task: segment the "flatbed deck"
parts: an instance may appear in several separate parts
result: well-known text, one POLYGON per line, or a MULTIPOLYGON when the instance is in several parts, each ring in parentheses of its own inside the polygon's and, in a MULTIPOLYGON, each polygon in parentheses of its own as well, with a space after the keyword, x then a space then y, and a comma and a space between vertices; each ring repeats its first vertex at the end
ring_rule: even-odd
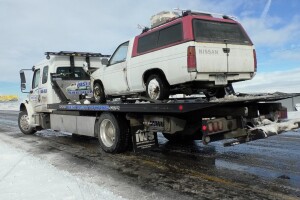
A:
POLYGON ((62 103, 56 104, 48 104, 48 109, 63 111, 86 111, 95 112, 102 111, 119 112, 142 113, 160 113, 164 114, 179 113, 187 113, 204 110, 203 112, 210 109, 218 108, 218 110, 225 110, 228 108, 240 107, 245 106, 250 106, 256 104, 260 102, 272 102, 284 99, 291 98, 295 96, 299 96, 300 94, 275 93, 273 94, 242 94, 235 96, 228 96, 225 98, 213 100, 209 102, 201 98, 170 99, 168 102, 154 103, 147 102, 143 101, 136 100, 129 100, 126 102, 118 102, 112 101, 105 104, 98 104, 94 103, 90 104, 80 104, 72 103, 66 104, 62 103))

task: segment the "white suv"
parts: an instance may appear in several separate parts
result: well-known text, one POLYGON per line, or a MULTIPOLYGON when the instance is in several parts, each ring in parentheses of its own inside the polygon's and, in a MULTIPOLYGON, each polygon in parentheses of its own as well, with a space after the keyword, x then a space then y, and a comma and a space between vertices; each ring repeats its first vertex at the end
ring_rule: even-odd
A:
POLYGON ((107 96, 114 97, 132 95, 145 95, 152 99, 159 100, 166 99, 171 94, 183 93, 186 94, 195 94, 201 92, 211 96, 223 97, 225 94, 224 88, 234 82, 252 79, 255 74, 257 65, 255 50, 253 44, 243 28, 238 22, 226 16, 218 18, 206 13, 197 13, 188 11, 179 16, 168 20, 164 23, 150 29, 144 29, 143 33, 126 42, 121 44, 115 51, 109 60, 103 59, 103 65, 91 75, 92 79, 92 85, 96 102, 104 102, 107 96))

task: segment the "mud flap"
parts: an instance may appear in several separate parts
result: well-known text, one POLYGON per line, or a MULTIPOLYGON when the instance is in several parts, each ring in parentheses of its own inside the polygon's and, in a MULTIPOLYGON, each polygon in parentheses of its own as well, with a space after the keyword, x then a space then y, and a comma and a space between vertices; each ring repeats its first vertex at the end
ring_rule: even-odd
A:
POLYGON ((133 147, 133 151, 136 152, 137 152, 154 148, 158 147, 158 143, 157 134, 156 132, 152 132, 146 131, 144 130, 144 126, 133 126, 135 127, 131 127, 131 131, 133 147))

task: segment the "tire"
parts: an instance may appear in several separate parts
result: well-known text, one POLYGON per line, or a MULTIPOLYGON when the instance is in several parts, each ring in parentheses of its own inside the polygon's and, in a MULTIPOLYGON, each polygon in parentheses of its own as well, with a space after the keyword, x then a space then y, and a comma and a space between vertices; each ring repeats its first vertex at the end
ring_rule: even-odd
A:
POLYGON ((21 111, 19 114, 18 120, 18 124, 19 128, 23 134, 28 135, 34 134, 36 131, 34 127, 30 127, 29 122, 27 111, 21 111))
POLYGON ((98 139, 101 147, 105 152, 110 153, 120 153, 126 151, 128 148, 130 140, 130 135, 128 125, 127 125, 125 117, 124 118, 120 117, 116 117, 116 116, 110 113, 102 113, 98 121, 98 125, 97 129, 98 133, 98 139))
POLYGON ((100 83, 95 83, 93 89, 93 95, 95 99, 95 102, 98 103, 105 103, 106 101, 105 95, 103 87, 100 83))
POLYGON ((153 100, 161 100, 168 99, 169 95, 169 86, 166 80, 161 78, 159 75, 153 74, 152 76, 151 74, 146 83, 146 93, 147 97, 153 100))
POLYGON ((210 99, 215 97, 216 98, 224 98, 226 93, 225 90, 225 88, 210 88, 212 89, 207 89, 204 93, 207 99, 210 100, 210 99))

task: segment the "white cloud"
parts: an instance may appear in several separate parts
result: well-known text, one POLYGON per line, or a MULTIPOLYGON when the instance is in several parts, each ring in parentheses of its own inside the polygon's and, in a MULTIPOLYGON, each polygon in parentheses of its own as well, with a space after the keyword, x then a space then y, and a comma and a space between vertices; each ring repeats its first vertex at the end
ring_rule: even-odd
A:
POLYGON ((161 0, 143 1, 124 0, 120 1, 114 0, 110 1, 90 0, 84 2, 79 0, 67 0, 63 1, 57 0, 48 1, 32 0, 22 1, 24 0, 1 0, 0 3, 0 69, 2 69, 0 76, 0 81, 10 81, 15 82, 19 80, 18 74, 19 68, 30 68, 36 63, 44 58, 43 53, 46 51, 57 51, 66 50, 100 52, 106 54, 111 54, 117 45, 139 34, 142 31, 137 29, 137 24, 149 25, 151 16, 163 10, 170 10, 176 7, 199 10, 232 13, 242 2, 232 4, 232 0, 226 0, 221 2, 217 0, 212 1, 206 0, 190 0, 186 1, 174 0, 159 1, 161 0))
POLYGON ((262 20, 259 18, 245 18, 241 20, 243 25, 248 32, 256 46, 267 47, 274 47, 283 46, 289 43, 294 41, 300 33, 300 22, 299 17, 296 17, 285 24, 281 24, 282 20, 277 17, 271 17, 266 21, 262 20))
POLYGON ((236 83, 234 85, 235 91, 238 92, 252 93, 267 92, 277 92, 296 93, 300 93, 300 68, 296 69, 287 71, 263 72, 260 73, 255 76, 252 80, 236 83))
POLYGON ((273 0, 268 0, 261 15, 261 18, 264 19, 265 19, 270 9, 270 8, 272 1, 273 0))
POLYGON ((287 49, 279 51, 273 51, 275 52, 271 53, 271 56, 275 58, 288 60, 292 61, 292 60, 296 61, 300 61, 300 49, 290 47, 292 48, 288 49, 287 49))
MULTIPOLYGON (((289 43, 298 43, 293 40, 300 35, 300 17, 296 16, 289 21, 284 21, 278 16, 268 16, 268 20, 261 20, 261 14, 267 1, 229 0, 188 0, 184 1, 178 0, 167 0, 163 1, 157 0, 148 1, 116 0, 107 1, 93 0, 89 0, 84 2, 79 0, 67 0, 63 1, 57 0, 48 1, 32 0, 22 1, 24 0, 0 0, 0 66, 1 72, 0 77, 0 81, 17 82, 19 81, 18 71, 22 68, 30 68, 44 57, 43 53, 46 51, 54 51, 67 50, 101 52, 107 54, 112 53, 116 46, 121 43, 140 33, 142 31, 137 29, 137 24, 149 25, 149 20, 152 15, 163 10, 168 10, 178 7, 182 9, 190 9, 222 13, 232 15, 239 15, 241 22, 248 32, 255 43, 256 47, 279 47, 284 46, 289 43)), ((273 56, 289 59, 298 59, 297 52, 286 51, 282 54, 278 55, 274 52, 273 56)), ((261 76, 261 73, 256 76, 255 81, 261 76)))

